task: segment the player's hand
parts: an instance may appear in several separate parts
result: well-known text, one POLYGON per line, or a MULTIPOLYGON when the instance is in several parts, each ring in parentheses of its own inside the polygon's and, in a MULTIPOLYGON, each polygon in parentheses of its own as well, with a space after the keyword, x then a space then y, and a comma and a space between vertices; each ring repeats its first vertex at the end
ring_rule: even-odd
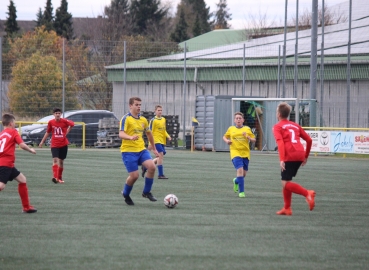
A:
POLYGON ((307 159, 306 157, 304 161, 303 161, 301 166, 303 166, 307 163, 307 159))
POLYGON ((139 139, 139 135, 135 135, 131 137, 131 140, 135 141, 139 139))
POLYGON ((227 144, 230 145, 232 144, 232 141, 231 140, 227 140, 227 144))
POLYGON ((42 148, 43 143, 41 143, 37 146, 40 148, 42 148))
POLYGON ((156 157, 159 157, 159 154, 155 148, 153 151, 153 152, 156 157))
POLYGON ((281 171, 284 171, 285 169, 285 162, 284 161, 280 161, 280 165, 281 171))
POLYGON ((170 137, 168 137, 168 140, 171 141, 173 139, 170 137))

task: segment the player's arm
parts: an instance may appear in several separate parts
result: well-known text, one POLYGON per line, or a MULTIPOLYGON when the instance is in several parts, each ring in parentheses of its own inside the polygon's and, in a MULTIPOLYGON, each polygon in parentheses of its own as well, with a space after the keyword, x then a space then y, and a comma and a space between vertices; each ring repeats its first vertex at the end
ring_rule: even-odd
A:
POLYGON ((75 125, 73 121, 69 120, 67 120, 68 124, 68 129, 67 127, 66 135, 69 133, 74 126, 75 125))
POLYGON ((285 147, 281 131, 281 129, 279 126, 275 126, 273 129, 273 133, 278 147, 278 151, 280 160, 280 166, 282 171, 286 170, 285 169, 285 147))
POLYGON ((121 139, 128 140, 132 140, 134 141, 138 139, 139 137, 139 135, 134 135, 132 136, 128 134, 123 130, 120 130, 119 132, 119 136, 121 139))
POLYGON ((23 142, 19 144, 20 148, 22 148, 24 150, 29 152, 33 154, 37 154, 36 153, 35 149, 29 147, 23 142))
POLYGON ((154 141, 154 138, 151 131, 150 130, 146 130, 146 135, 149 141, 152 148, 152 150, 155 156, 158 157, 159 155, 156 149, 154 141))
POLYGON ((312 140, 310 136, 300 127, 300 136, 303 140, 307 141, 306 142, 305 159, 302 164, 303 167, 307 162, 307 160, 309 156, 312 145, 312 140))
POLYGON ((166 130, 165 133, 165 134, 168 140, 171 140, 171 137, 170 136, 167 132, 166 130))
POLYGON ((229 145, 232 144, 232 140, 231 142, 230 137, 229 135, 226 134, 228 133, 224 134, 223 139, 224 142, 229 145))
POLYGON ((47 138, 49 137, 50 133, 48 132, 46 132, 43 138, 39 144, 39 147, 42 148, 42 146, 47 138))
POLYGON ((246 138, 251 142, 256 142, 256 140, 255 135, 251 132, 250 128, 249 131, 245 132, 243 132, 243 136, 246 138))

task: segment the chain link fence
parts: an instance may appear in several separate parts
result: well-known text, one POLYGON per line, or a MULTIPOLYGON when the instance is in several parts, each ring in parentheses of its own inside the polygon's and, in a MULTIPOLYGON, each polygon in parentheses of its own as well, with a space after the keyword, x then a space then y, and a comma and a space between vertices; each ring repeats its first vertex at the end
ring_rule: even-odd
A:
POLYGON ((348 127, 369 128, 369 56, 361 53, 367 46, 358 44, 353 47, 351 58, 351 64, 347 66, 347 55, 341 50, 325 56, 323 63, 318 54, 318 66, 316 71, 317 87, 312 91, 310 84, 311 73, 310 64, 310 44, 304 42, 298 46, 299 57, 295 59, 295 44, 286 44, 286 58, 283 57, 283 46, 253 41, 252 46, 248 43, 239 43, 227 44, 226 40, 221 47, 210 44, 162 43, 142 41, 136 38, 127 38, 121 41, 95 40, 80 40, 66 41, 55 35, 40 30, 13 40, 1 39, 2 44, 1 63, 2 67, 1 86, 1 112, 12 112, 19 121, 35 121, 51 113, 54 107, 61 107, 64 111, 80 109, 102 109, 112 111, 119 118, 129 111, 128 101, 131 96, 139 96, 142 100, 142 111, 152 112, 157 104, 163 105, 163 115, 178 116, 183 137, 191 128, 191 118, 195 116, 196 97, 201 95, 257 97, 268 98, 284 98, 314 99, 316 103, 311 113, 311 107, 303 109, 314 118, 313 125, 329 127, 348 127))

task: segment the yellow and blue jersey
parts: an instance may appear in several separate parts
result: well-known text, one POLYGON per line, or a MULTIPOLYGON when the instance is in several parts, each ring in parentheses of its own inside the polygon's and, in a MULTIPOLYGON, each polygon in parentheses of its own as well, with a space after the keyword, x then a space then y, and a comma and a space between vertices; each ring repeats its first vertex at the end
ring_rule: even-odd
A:
POLYGON ((122 143, 120 148, 121 152, 140 152, 146 149, 145 144, 143 137, 143 132, 149 131, 149 127, 147 119, 145 117, 138 115, 138 118, 133 117, 129 112, 121 118, 119 130, 122 131, 131 136, 138 135, 139 137, 136 141, 122 139, 122 143))
POLYGON ((250 161, 250 152, 249 141, 246 137, 248 136, 252 138, 255 138, 255 136, 252 132, 250 128, 248 126, 244 126, 239 128, 235 126, 230 126, 227 131, 224 135, 227 139, 231 140, 232 144, 230 146, 230 155, 232 160, 235 157, 248 158, 250 161), (243 133, 247 133, 244 137, 243 133))
POLYGON ((171 136, 166 132, 166 119, 163 117, 158 118, 157 115, 150 120, 150 122, 149 126, 154 138, 154 143, 157 144, 161 144, 166 145, 166 139, 171 136))

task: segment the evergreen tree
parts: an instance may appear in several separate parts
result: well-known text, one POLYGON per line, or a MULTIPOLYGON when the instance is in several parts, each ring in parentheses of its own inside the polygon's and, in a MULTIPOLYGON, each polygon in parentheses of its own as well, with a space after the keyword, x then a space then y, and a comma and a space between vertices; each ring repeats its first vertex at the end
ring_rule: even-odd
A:
POLYGON ((129 0, 112 0, 109 6, 104 7, 104 14, 106 18, 104 26, 103 35, 105 39, 114 40, 120 40, 121 37, 125 35, 132 35, 132 20, 129 11, 130 11, 129 0))
POLYGON ((63 37, 67 39, 68 40, 73 39, 73 33, 72 18, 72 14, 68 12, 68 4, 67 0, 61 0, 61 6, 58 8, 56 10, 54 25, 55 30, 58 35, 63 37))
POLYGON ((44 25, 46 30, 49 31, 54 30, 54 22, 53 9, 52 5, 51 0, 47 0, 45 9, 43 14, 42 21, 42 25, 44 25))
POLYGON ((5 23, 5 32, 6 32, 8 37, 10 37, 12 36, 20 30, 20 29, 16 20, 17 17, 16 12, 17 12, 13 2, 14 1, 10 0, 10 3, 8 7, 8 13, 7 11, 8 17, 5 23))
POLYGON ((36 27, 34 28, 37 28, 41 26, 42 26, 43 20, 43 14, 41 8, 39 8, 39 10, 37 14, 36 13, 37 20, 35 21, 36 23, 36 27))
POLYGON ((210 7, 206 7, 206 4, 204 0, 184 0, 187 1, 190 5, 191 3, 193 14, 198 15, 199 19, 199 22, 201 30, 201 34, 211 31, 212 26, 214 22, 209 20, 210 19, 212 15, 210 12, 210 7))
POLYGON ((201 35, 201 28, 199 16, 200 15, 196 14, 196 17, 193 28, 192 29, 193 37, 195 37, 201 35))
POLYGON ((168 12, 168 8, 160 8, 161 4, 160 0, 132 0, 131 5, 130 11, 133 19, 134 27, 135 34, 145 34, 149 24, 158 25, 163 18, 165 17, 168 12))
POLYGON ((170 37, 172 41, 180 43, 181 42, 185 40, 189 39, 187 32, 188 25, 185 18, 185 14, 183 8, 181 8, 180 11, 179 20, 177 24, 173 33, 171 33, 170 37))
POLYGON ((217 9, 215 13, 215 24, 214 28, 217 29, 229 29, 230 27, 230 25, 228 23, 229 20, 231 20, 231 15, 229 12, 229 8, 227 8, 227 0, 219 0, 219 3, 215 4, 217 5, 217 9))

